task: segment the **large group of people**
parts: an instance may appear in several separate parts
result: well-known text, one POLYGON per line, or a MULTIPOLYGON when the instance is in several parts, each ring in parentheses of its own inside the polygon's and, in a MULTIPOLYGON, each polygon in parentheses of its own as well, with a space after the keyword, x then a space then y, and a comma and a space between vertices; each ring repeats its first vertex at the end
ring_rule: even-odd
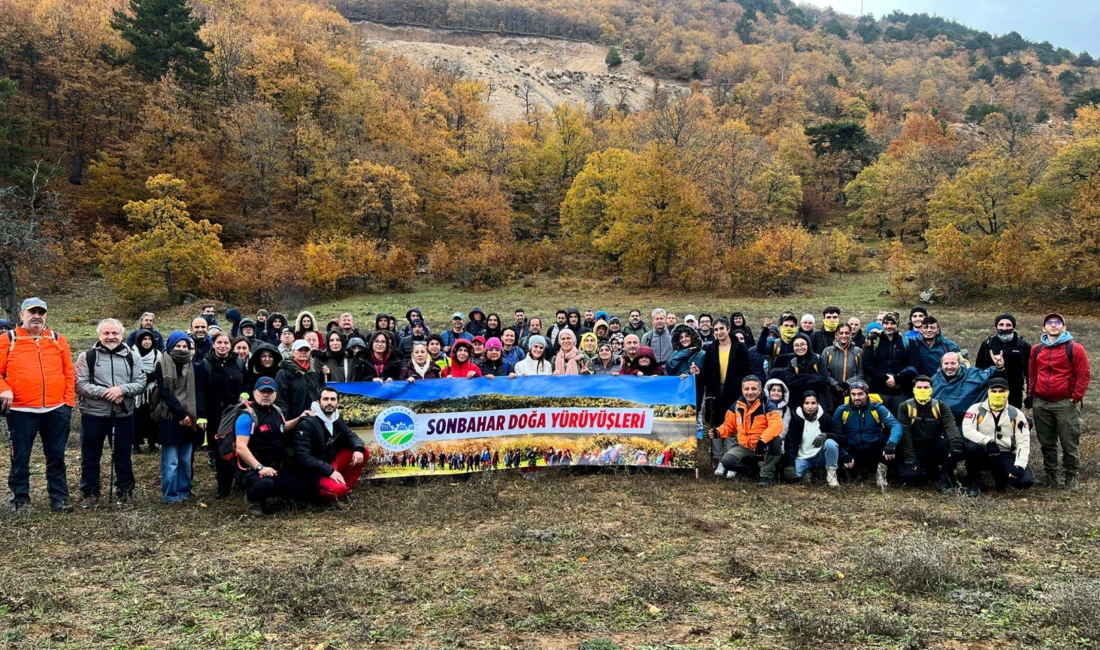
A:
MULTIPOLYGON (((883 311, 866 326, 832 306, 823 310, 820 326, 814 315, 785 312, 754 331, 744 313, 684 315, 653 308, 646 321, 636 308, 623 317, 597 310, 560 309, 547 321, 516 308, 510 321, 475 307, 467 316, 455 311, 447 325, 433 332, 418 307, 407 310, 404 325, 390 314, 378 314, 365 334, 348 312, 322 325, 309 310, 293 318, 260 309, 253 318, 228 308, 223 329, 212 305, 205 305, 186 331, 159 332, 154 313, 144 313, 131 333, 113 317, 98 323, 96 345, 74 357, 64 336, 46 325, 47 303, 34 297, 23 302, 18 324, 0 321, 0 407, 7 415, 12 454, 9 482, 13 512, 26 513, 30 508, 29 463, 33 439, 41 437, 50 505, 54 511, 72 511, 64 468, 72 407, 81 408, 81 505, 96 508, 101 498, 100 463, 105 443, 111 450, 113 481, 120 502, 131 500, 135 484, 131 454, 160 450, 162 501, 181 504, 192 496, 195 451, 205 447, 221 499, 240 489, 252 510, 262 512, 278 501, 332 501, 349 498, 370 452, 340 416, 336 383, 576 375, 696 377, 699 426, 709 435, 715 475, 731 478, 752 471, 764 487, 778 480, 806 480, 822 468, 829 486, 838 486, 838 469, 853 480, 869 475, 884 489, 893 479, 912 484, 930 479, 946 492, 961 488, 955 469, 965 461, 967 495, 978 496, 986 471, 998 488, 1026 489, 1035 481, 1029 469, 1030 429, 1034 426, 1042 453, 1044 486, 1078 486, 1081 404, 1091 377, 1085 348, 1074 340, 1061 313, 1044 317, 1040 342, 1031 346, 1017 333, 1015 317, 1002 313, 971 362, 941 330, 939 321, 923 307, 913 307, 906 321, 896 312, 883 311)), ((440 465, 498 466, 499 458, 437 458, 440 465)), ((508 468, 521 461, 508 456, 508 468)))

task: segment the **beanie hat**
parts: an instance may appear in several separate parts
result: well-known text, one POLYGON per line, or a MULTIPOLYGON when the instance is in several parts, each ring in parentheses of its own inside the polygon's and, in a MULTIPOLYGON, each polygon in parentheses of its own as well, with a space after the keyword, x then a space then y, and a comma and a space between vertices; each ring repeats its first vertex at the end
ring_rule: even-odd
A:
POLYGON ((1017 324, 1015 317, 1009 313, 1004 313, 999 315, 995 319, 994 326, 996 326, 1000 321, 1005 320, 1009 320, 1012 324, 1014 329, 1016 328, 1017 324))
POLYGON ((241 321, 241 314, 239 310, 231 308, 226 311, 226 317, 229 322, 233 323, 237 323, 241 321))
POLYGON ((353 337, 349 340, 348 345, 349 349, 353 347, 357 346, 365 348, 366 346, 365 341, 360 337, 353 337))
POLYGON ((501 340, 497 337, 491 337, 485 343, 486 349, 498 349, 502 350, 503 346, 501 340))
POLYGON ((922 306, 914 306, 910 312, 910 319, 913 314, 918 313, 922 313, 927 317, 928 313, 927 309, 922 306))
POLYGON ((188 341, 189 347, 193 348, 193 344, 188 334, 179 330, 175 330, 169 334, 167 341, 167 350, 171 350, 182 340, 188 341))
POLYGON ((259 309, 257 312, 257 316, 261 315, 266 317, 270 315, 268 310, 264 309, 259 309))
POLYGON ((528 342, 529 347, 532 347, 536 345, 542 345, 544 348, 547 347, 547 339, 540 335, 533 335, 529 337, 528 342))

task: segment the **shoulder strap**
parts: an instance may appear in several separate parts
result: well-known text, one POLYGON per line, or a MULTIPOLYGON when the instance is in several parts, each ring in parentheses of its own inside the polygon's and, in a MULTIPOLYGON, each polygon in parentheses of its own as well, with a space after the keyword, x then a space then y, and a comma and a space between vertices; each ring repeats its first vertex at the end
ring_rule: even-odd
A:
POLYGON ((846 424, 850 414, 850 409, 846 408, 842 411, 841 418, 842 425, 846 424))
POLYGON ((986 414, 988 414, 988 410, 983 406, 979 405, 977 413, 976 421, 976 425, 981 424, 986 414))
POLYGON ((939 420, 940 414, 940 402, 937 400, 933 400, 932 405, 932 413, 935 419, 939 420))
POLYGON ((89 375, 89 380, 94 383, 94 370, 97 362, 98 352, 94 346, 85 353, 85 359, 89 375))
POLYGON ((13 328, 7 332, 10 340, 9 347, 9 355, 14 348, 16 340, 16 332, 15 328, 13 328))
POLYGON ((911 422, 916 419, 917 412, 914 404, 907 401, 905 404, 908 416, 911 422))
POLYGON ((1066 342, 1066 356, 1072 370, 1073 360, 1073 353, 1074 343, 1073 339, 1066 342))
POLYGON ((878 412, 877 408, 872 407, 871 410, 872 415, 877 424, 881 425, 882 423, 881 418, 878 412))

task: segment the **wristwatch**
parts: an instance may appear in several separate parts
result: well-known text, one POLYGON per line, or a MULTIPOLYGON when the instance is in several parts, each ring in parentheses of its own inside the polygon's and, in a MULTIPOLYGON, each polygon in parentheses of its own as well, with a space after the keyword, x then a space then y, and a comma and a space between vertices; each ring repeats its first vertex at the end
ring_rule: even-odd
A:
POLYGON ((253 469, 258 472, 262 471, 264 468, 264 466, 262 464, 258 463, 256 467, 253 469))

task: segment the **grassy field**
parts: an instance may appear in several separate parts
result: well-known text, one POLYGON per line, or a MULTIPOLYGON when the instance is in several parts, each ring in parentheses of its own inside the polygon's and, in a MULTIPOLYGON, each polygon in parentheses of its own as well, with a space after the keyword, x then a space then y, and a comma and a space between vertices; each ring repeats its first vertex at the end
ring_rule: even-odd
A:
MULTIPOLYGON (((57 516, 46 512, 41 453, 36 450, 31 471, 35 512, 23 520, 0 515, 0 648, 481 648, 610 650, 616 648, 1083 648, 1100 646, 1100 439, 1089 397, 1086 401, 1083 485, 1078 493, 1037 489, 1023 494, 988 493, 978 500, 942 496, 930 489, 875 489, 869 485, 756 488, 753 483, 661 474, 574 476, 551 469, 529 474, 495 471, 466 482, 430 481, 412 487, 377 481, 358 489, 359 499, 343 508, 301 510, 250 520, 241 497, 215 502, 213 473, 201 460, 196 468, 196 500, 179 508, 160 505, 156 457, 135 456, 139 498, 132 508, 57 516)), ((858 277, 850 288, 842 282, 790 300, 731 300, 669 294, 624 296, 608 284, 590 290, 559 285, 510 291, 506 300, 430 287, 410 295, 378 296, 314 306, 319 313, 392 311, 402 315, 408 303, 424 307, 433 323, 476 304, 488 310, 522 304, 536 314, 562 303, 615 309, 662 304, 684 312, 746 310, 754 321, 787 305, 816 312, 827 302, 869 316, 888 303, 868 291, 876 280, 858 277)), ((52 322, 77 342, 87 342, 106 296, 94 285, 85 297, 50 296, 52 322)), ((948 335, 973 351, 991 328, 997 304, 935 310, 948 335)), ((1070 316, 1070 328, 1087 349, 1100 351, 1100 319, 1070 316)), ((1018 313, 1024 334, 1034 340, 1040 313, 1018 313)), ((77 492, 79 450, 69 446, 70 490, 77 492)), ((1038 446, 1033 440, 1032 469, 1039 469, 1038 446)), ((179 323, 186 312, 177 309, 168 318, 179 323)))

